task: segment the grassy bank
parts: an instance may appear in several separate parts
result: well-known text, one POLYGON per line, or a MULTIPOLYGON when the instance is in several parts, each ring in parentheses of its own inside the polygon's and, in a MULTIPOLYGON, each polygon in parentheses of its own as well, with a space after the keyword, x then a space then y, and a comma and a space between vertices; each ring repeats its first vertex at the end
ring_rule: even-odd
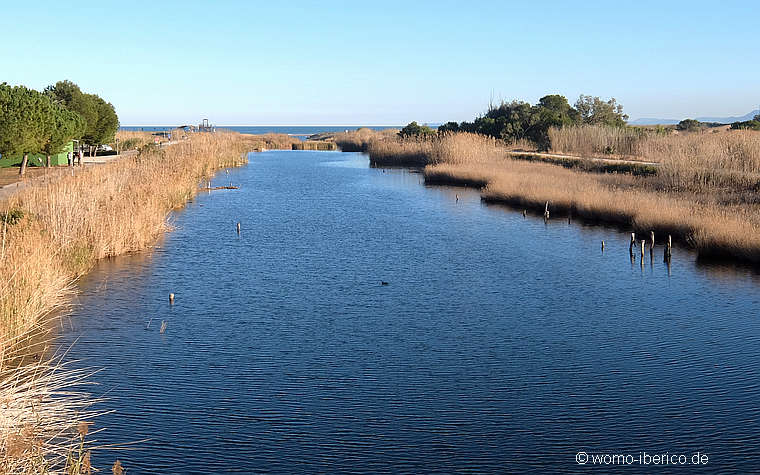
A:
POLYGON ((167 148, 145 147, 139 155, 103 165, 84 168, 74 176, 65 176, 44 185, 25 188, 0 205, 2 243, 0 254, 0 315, 0 405, 5 399, 18 406, 14 413, 3 410, 0 423, 0 469, 25 464, 36 467, 49 459, 61 463, 60 453, 51 449, 49 427, 54 427, 59 434, 55 447, 65 446, 72 450, 78 446, 77 419, 68 417, 73 412, 59 411, 59 398, 44 396, 58 387, 50 382, 50 370, 22 373, 10 364, 29 350, 27 338, 42 329, 46 314, 67 303, 75 279, 90 269, 97 260, 147 248, 169 227, 167 217, 172 210, 181 207, 197 193, 199 183, 221 168, 237 166, 245 162, 244 152, 250 149, 252 142, 249 138, 233 133, 212 134, 194 134, 187 140, 167 148), (24 405, 24 394, 43 393, 43 397, 29 399, 35 404, 24 405), (11 444, 9 440, 23 440, 25 445, 11 444), (34 425, 36 420, 56 423, 34 425), (68 415, 61 421, 60 414, 68 415))
MULTIPOLYGON (((701 256, 714 256, 760 264, 760 203, 757 199, 757 191, 760 187, 760 133, 749 131, 724 131, 720 133, 665 136, 643 135, 634 141, 637 159, 657 162, 657 167, 647 165, 645 171, 625 163, 583 166, 571 164, 528 161, 508 151, 528 148, 527 144, 509 144, 490 138, 467 133, 447 134, 432 138, 401 140, 369 141, 367 149, 372 163, 383 166, 423 166, 426 183, 479 187, 484 200, 542 212, 548 200, 552 216, 571 214, 575 218, 612 224, 640 233, 654 231, 659 241, 670 235, 683 245, 697 250, 701 256), (604 171, 613 173, 587 173, 590 171, 604 171)), ((605 129, 588 127, 580 131, 566 131, 582 144, 583 133, 603 134, 605 129)), ((561 152, 577 152, 582 149, 563 145, 561 152)), ((623 143, 627 139, 610 137, 623 143)))

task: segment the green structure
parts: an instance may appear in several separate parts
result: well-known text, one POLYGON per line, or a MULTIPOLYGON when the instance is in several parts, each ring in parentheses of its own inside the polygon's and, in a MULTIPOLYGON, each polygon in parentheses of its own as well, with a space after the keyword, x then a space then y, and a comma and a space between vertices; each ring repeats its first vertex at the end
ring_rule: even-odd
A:
MULTIPOLYGON (((51 166, 63 166, 68 165, 68 154, 70 151, 73 155, 74 146, 72 140, 64 147, 64 151, 60 153, 51 155, 51 166)), ((23 159, 22 155, 7 157, 3 155, 0 159, 0 168, 19 166, 23 159)), ((29 154, 28 163, 29 166, 45 166, 47 159, 46 154, 29 154)))

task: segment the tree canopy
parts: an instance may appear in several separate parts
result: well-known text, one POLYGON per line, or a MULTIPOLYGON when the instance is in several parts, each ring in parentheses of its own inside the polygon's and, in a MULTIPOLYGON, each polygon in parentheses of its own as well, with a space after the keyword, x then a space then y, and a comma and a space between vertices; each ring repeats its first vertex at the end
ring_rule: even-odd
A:
POLYGON ((605 101, 597 97, 581 95, 575 105, 575 108, 578 112, 583 123, 594 125, 605 125, 617 127, 621 127, 625 126, 629 116, 623 113, 623 106, 617 103, 615 98, 605 101))
POLYGON ((534 105, 521 101, 502 102, 497 105, 491 104, 487 112, 472 122, 448 122, 437 129, 439 133, 463 131, 486 135, 505 140, 529 139, 543 149, 550 147, 548 132, 550 128, 568 126, 583 123, 601 124, 620 127, 625 126, 628 116, 623 113, 623 109, 614 98, 606 102, 598 97, 581 95, 574 108, 563 95, 545 95, 534 105))
POLYGON ((64 80, 46 88, 44 93, 68 109, 79 114, 85 122, 81 137, 85 142, 91 145, 97 145, 112 141, 119 124, 118 117, 112 105, 96 95, 83 93, 76 84, 68 80, 64 80))
POLYGON ((55 115, 53 105, 49 99, 37 91, 21 86, 11 86, 3 82, 0 86, 0 155, 15 155, 41 152, 47 141, 49 133, 52 129, 55 115))
POLYGON ((415 137, 419 136, 432 135, 436 133, 433 129, 425 125, 419 125, 415 120, 404 127, 398 134, 400 137, 404 138, 415 137))

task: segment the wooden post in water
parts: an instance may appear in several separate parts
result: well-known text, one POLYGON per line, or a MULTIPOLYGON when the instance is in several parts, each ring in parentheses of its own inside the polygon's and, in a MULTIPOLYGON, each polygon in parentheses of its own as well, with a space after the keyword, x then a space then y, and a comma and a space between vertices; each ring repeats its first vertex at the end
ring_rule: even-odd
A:
POLYGON ((635 234, 633 231, 631 234, 631 239, 629 247, 629 252, 632 258, 634 256, 634 252, 633 250, 635 242, 635 234))
POLYGON ((601 242, 601 249, 603 253, 605 249, 605 242, 603 239, 601 242))
POLYGON ((641 242, 641 256, 642 262, 643 264, 643 260, 645 251, 645 240, 642 239, 641 242))
POLYGON ((240 234, 241 230, 241 223, 239 222, 237 222, 236 229, 238 235, 240 234))
POLYGON ((668 238, 665 246, 664 253, 664 261, 669 263, 671 258, 672 239, 671 235, 668 235, 668 238))
POLYGON ((655 238, 654 231, 650 231, 650 247, 653 251, 653 249, 655 245, 655 238))
POLYGON ((173 306, 175 297, 174 293, 170 293, 169 296, 169 302, 171 306, 172 304, 173 306))
POLYGON ((548 221, 549 217, 549 202, 547 201, 545 205, 545 209, 544 216, 545 221, 548 221))
POLYGON ((527 216, 527 210, 523 210, 522 214, 524 218, 525 217, 527 216))

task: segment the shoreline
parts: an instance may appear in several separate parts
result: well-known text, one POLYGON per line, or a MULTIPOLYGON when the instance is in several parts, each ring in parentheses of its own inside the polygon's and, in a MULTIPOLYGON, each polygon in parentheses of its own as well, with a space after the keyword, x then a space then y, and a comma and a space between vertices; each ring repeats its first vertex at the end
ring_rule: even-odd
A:
POLYGON ((174 147, 147 148, 139 154, 95 166, 81 167, 73 176, 66 173, 44 183, 30 182, 0 202, 2 249, 0 257, 0 274, 10 276, 8 280, 0 283, 0 399, 12 404, 13 411, 0 425, 0 438, 5 441, 29 426, 37 436, 24 439, 24 455, 0 458, 0 468, 23 466, 42 471, 68 464, 68 459, 83 462, 92 448, 81 433, 81 422, 97 415, 86 410, 94 400, 77 388, 86 383, 87 373, 67 371, 59 355, 40 357, 35 346, 42 336, 47 341, 49 334, 40 334, 58 311, 71 305, 72 285, 102 259, 140 251, 152 246, 162 234, 170 230, 168 218, 171 211, 184 207, 201 190, 199 185, 220 170, 246 164, 251 142, 239 134, 198 134, 174 147), (20 361, 27 361, 34 354, 31 365, 16 365, 20 361))
POLYGON ((615 226, 649 240, 651 231, 655 233, 655 241, 662 244, 670 235, 675 245, 696 251, 698 258, 722 260, 736 264, 760 266, 760 203, 755 203, 751 172, 742 174, 732 170, 695 168, 673 170, 674 165, 645 159, 631 160, 509 150, 496 140, 477 135, 461 133, 420 140, 401 140, 368 136, 345 140, 349 150, 365 150, 373 167, 399 166, 422 169, 426 184, 478 188, 482 201, 543 214, 548 201, 550 218, 570 216, 589 224, 602 223, 615 226), (685 179, 693 172, 695 179, 706 175, 720 184, 689 188, 682 186, 667 187, 667 180, 685 179))

